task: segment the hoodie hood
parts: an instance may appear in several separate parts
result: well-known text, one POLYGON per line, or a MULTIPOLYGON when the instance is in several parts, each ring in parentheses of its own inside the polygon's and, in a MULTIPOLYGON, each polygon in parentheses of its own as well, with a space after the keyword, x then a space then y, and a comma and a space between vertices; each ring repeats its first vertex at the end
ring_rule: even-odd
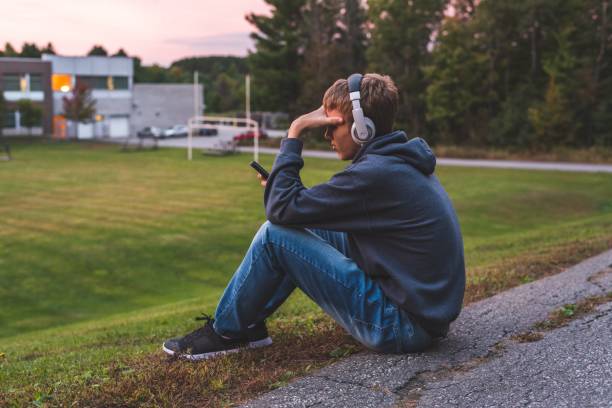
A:
POLYGON ((403 131, 395 131, 388 134, 375 137, 361 148, 353 160, 353 163, 358 162, 365 154, 375 154, 387 156, 395 156, 400 158, 426 175, 430 175, 435 171, 436 159, 431 149, 425 140, 419 137, 416 137, 409 140, 403 131))

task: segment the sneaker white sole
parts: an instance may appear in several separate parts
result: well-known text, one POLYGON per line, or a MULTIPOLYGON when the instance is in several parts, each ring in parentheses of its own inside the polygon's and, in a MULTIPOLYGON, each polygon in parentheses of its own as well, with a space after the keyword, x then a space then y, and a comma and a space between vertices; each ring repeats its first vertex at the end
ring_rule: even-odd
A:
POLYGON ((188 354, 178 353, 165 347, 165 343, 162 346, 163 351, 168 354, 173 356, 175 355, 180 358, 192 361, 204 360, 216 357, 238 352, 246 348, 256 348, 268 346, 273 343, 271 337, 266 338, 261 340, 250 342, 245 346, 241 348, 230 349, 213 352, 198 354, 188 354))

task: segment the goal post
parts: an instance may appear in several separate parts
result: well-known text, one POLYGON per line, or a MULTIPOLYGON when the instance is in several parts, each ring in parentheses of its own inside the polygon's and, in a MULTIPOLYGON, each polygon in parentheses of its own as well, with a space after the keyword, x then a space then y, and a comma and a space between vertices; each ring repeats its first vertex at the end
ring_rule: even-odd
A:
POLYGON ((259 161, 259 139, 260 133, 258 121, 247 118, 226 117, 216 116, 194 116, 188 120, 188 160, 192 160, 193 141, 194 131, 201 129, 213 127, 218 128, 229 128, 233 129, 237 127, 244 127, 248 131, 254 131, 254 160, 259 161))

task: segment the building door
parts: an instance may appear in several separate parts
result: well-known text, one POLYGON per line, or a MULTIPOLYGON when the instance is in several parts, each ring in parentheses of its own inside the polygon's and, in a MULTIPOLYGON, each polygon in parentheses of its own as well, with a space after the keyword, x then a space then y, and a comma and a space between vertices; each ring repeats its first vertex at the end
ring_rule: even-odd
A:
POLYGON ((108 117, 109 129, 109 136, 112 138, 119 138, 126 137, 130 136, 129 116, 112 116, 108 117))

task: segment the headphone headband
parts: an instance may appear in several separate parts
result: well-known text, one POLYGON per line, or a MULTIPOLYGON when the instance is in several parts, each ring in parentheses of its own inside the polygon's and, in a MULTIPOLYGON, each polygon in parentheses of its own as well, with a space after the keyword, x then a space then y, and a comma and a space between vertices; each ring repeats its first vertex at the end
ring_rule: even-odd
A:
POLYGON ((348 83, 349 93, 360 92, 360 88, 363 76, 362 74, 358 73, 354 73, 349 76, 347 80, 348 83))

